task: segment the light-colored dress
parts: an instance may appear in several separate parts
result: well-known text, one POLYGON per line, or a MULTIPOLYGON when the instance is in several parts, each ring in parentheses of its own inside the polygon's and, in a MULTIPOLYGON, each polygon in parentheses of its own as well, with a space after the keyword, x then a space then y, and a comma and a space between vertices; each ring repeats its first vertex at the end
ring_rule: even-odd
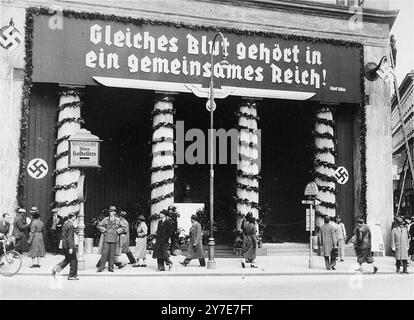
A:
POLYGON ((147 243, 147 236, 148 228, 144 221, 142 221, 138 224, 137 229, 137 234, 135 252, 135 258, 138 259, 145 259, 146 257, 147 243))
POLYGON ((45 250, 43 236, 43 230, 44 226, 43 222, 38 219, 36 219, 31 223, 30 230, 30 236, 29 240, 30 244, 30 248, 28 254, 29 257, 33 258, 40 257, 44 257, 46 253, 45 250))

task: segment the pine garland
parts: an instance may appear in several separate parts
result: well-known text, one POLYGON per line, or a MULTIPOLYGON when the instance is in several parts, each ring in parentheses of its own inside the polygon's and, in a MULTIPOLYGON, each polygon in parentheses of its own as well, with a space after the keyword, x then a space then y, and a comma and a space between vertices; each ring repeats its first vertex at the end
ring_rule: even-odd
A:
POLYGON ((260 209, 260 207, 259 203, 255 202, 256 201, 251 201, 247 199, 238 197, 235 197, 236 202, 242 204, 243 204, 256 209, 260 209))
POLYGON ((66 167, 65 168, 58 170, 57 169, 53 171, 53 175, 56 176, 60 174, 63 174, 67 172, 73 172, 78 170, 80 170, 76 168, 66 167))
MULTIPOLYGON (((315 119, 317 124, 323 124, 327 126, 333 127, 335 126, 335 122, 334 120, 330 120, 322 118, 317 118, 315 119)), ((325 112, 330 109, 328 108, 323 108, 324 112, 325 112)))
POLYGON ((151 184, 150 188, 151 190, 157 188, 171 183, 175 183, 176 179, 176 177, 172 178, 171 178, 164 180, 151 184))
POLYGON ((237 175, 243 178, 245 178, 253 180, 260 180, 261 178, 261 176, 257 174, 249 174, 245 173, 241 170, 237 170, 237 175))
POLYGON ((162 137, 152 140, 152 143, 155 144, 159 143, 168 142, 175 143, 174 139, 169 137, 162 137))
POLYGON ((150 170, 151 174, 152 172, 165 171, 169 170, 174 169, 178 166, 175 165, 164 165, 166 166, 151 167, 150 170))
POLYGON ((51 208, 58 208, 74 206, 79 204, 83 202, 81 201, 77 199, 70 201, 57 202, 53 202, 51 206, 53 207, 51 208))
POLYGON ((336 139, 334 135, 333 135, 328 132, 321 133, 314 131, 313 132, 313 136, 317 138, 333 140, 334 142, 335 140, 336 139))
POLYGON ((152 117, 154 117, 158 115, 174 115, 175 113, 175 109, 166 109, 162 110, 160 109, 156 109, 151 112, 152 117))
POLYGON ((259 192, 259 187, 247 185, 241 183, 238 183, 237 182, 236 187, 244 190, 249 191, 259 192))
POLYGON ((335 177, 329 176, 325 174, 315 171, 314 170, 314 174, 313 172, 314 177, 326 182, 332 182, 336 183, 337 181, 335 177))
POLYGON ((64 185, 56 185, 53 189, 54 191, 63 190, 67 190, 75 188, 77 188, 78 184, 77 182, 72 182, 72 183, 64 185))
POLYGON ((253 134, 255 134, 256 133, 258 129, 249 128, 249 127, 241 125, 237 125, 236 128, 237 130, 247 132, 253 134))
POLYGON ((326 161, 323 161, 319 159, 315 159, 314 163, 315 167, 321 166, 331 169, 336 170, 338 167, 335 163, 331 163, 326 161))
POLYGON ((174 197, 174 192, 171 192, 162 196, 160 196, 156 198, 154 198, 150 200, 150 204, 154 204, 162 201, 169 198, 174 197))
MULTIPOLYGON (((259 121, 260 120, 258 116, 255 116, 251 114, 243 112, 235 112, 235 116, 238 118, 243 117, 248 119, 251 120, 259 121)), ((246 126, 245 128, 247 128, 246 126)))
POLYGON ((55 154, 54 158, 57 160, 62 158, 66 156, 68 156, 68 151, 63 151, 63 152, 56 154, 55 154))
POLYGON ((70 135, 66 135, 64 136, 63 136, 55 141, 54 146, 57 147, 60 143, 69 139, 70 137, 70 135))
MULTIPOLYGON (((83 102, 79 101, 74 101, 76 102, 65 103, 57 107, 58 111, 59 112, 67 108, 82 108, 83 104, 83 102)), ((68 96, 67 93, 66 96, 68 96)))

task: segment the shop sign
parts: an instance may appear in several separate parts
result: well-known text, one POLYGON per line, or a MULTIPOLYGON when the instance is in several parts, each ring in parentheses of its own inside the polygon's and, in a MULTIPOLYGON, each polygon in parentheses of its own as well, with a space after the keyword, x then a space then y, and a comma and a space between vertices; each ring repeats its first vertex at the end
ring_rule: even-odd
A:
POLYGON ((315 182, 312 182, 308 183, 305 189, 304 195, 309 198, 315 198, 318 194, 318 188, 316 183, 315 182))
POLYGON ((64 17, 64 29, 51 29, 43 15, 34 16, 33 51, 33 82, 62 83, 82 85, 98 85, 97 81, 121 85, 134 84, 135 88, 161 90, 166 83, 172 89, 183 92, 190 90, 207 91, 212 71, 217 89, 226 89, 231 95, 240 95, 245 92, 265 97, 286 97, 331 102, 360 103, 360 47, 355 44, 343 45, 308 38, 238 34, 224 31, 225 41, 211 44, 216 31, 168 25, 143 23, 139 25, 118 22, 64 17), (223 47, 227 50, 229 65, 225 68, 219 64, 223 47), (210 60, 212 50, 216 59, 212 66, 210 60))
POLYGON ((76 168, 100 168, 99 159, 100 144, 101 140, 96 136, 91 134, 88 130, 84 129, 80 129, 78 132, 70 136, 68 140, 69 147, 68 148, 68 166, 76 168))

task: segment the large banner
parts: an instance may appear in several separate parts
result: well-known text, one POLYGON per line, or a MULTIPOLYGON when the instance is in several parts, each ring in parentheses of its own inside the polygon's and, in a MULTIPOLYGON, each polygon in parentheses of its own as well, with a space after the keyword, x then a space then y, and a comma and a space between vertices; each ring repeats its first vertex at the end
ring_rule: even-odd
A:
POLYGON ((263 97, 285 97, 332 102, 360 103, 360 48, 356 46, 342 46, 328 42, 295 40, 283 37, 251 36, 246 34, 224 33, 225 41, 218 37, 216 43, 212 44, 215 32, 161 24, 126 24, 118 22, 71 18, 63 18, 62 28, 52 28, 49 22, 50 16, 35 16, 33 42, 33 81, 86 85, 109 84, 122 83, 126 86, 149 89, 163 89, 167 83, 171 88, 184 88, 185 83, 202 90, 208 88, 212 71, 216 88, 225 88, 231 94, 237 95, 250 92, 251 96, 263 93, 263 97), (229 65, 224 69, 220 64, 223 45, 227 52, 229 65), (211 66, 211 49, 214 54, 214 62, 211 66))

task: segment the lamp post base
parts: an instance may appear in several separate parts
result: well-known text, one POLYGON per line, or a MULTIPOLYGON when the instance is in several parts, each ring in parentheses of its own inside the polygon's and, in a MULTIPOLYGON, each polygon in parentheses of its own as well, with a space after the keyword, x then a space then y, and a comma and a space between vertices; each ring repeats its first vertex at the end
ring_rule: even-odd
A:
POLYGON ((209 245, 209 259, 207 263, 207 269, 214 269, 216 268, 216 264, 214 260, 214 251, 215 245, 214 238, 209 238, 208 247, 209 245))

